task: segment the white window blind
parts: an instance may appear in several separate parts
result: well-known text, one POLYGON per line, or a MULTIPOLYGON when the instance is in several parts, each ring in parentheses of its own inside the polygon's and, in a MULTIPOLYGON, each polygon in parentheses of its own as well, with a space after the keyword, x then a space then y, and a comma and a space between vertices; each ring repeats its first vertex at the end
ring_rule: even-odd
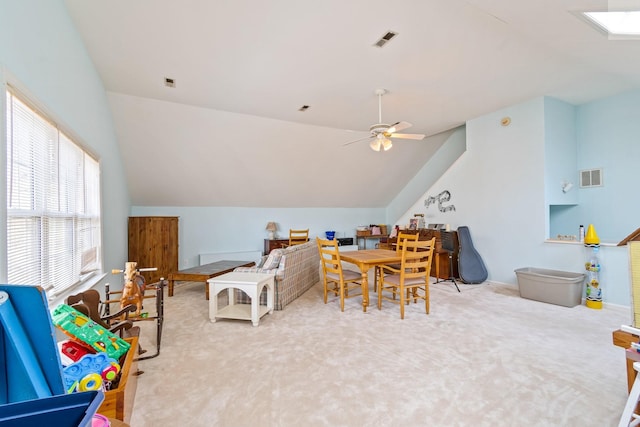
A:
POLYGON ((21 100, 14 92, 8 91, 7 97, 7 271, 9 284, 41 285, 51 296, 82 282, 101 267, 100 186, 100 164, 41 114, 21 100))

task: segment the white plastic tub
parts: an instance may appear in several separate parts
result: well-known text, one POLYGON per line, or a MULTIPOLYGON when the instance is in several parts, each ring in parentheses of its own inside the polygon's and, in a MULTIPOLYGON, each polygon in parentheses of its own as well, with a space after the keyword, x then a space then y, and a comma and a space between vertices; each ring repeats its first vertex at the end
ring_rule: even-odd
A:
POLYGON ((587 274, 528 267, 520 268, 515 270, 521 297, 538 301, 569 307, 580 305, 584 291, 584 284, 587 274))

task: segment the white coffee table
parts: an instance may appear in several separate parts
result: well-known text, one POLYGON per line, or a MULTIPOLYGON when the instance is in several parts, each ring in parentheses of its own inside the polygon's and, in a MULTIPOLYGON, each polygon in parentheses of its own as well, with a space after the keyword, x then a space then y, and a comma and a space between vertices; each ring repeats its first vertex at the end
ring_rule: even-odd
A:
POLYGON ((224 318, 246 320, 251 320, 254 326, 258 326, 260 318, 268 313, 272 314, 274 305, 274 291, 275 283, 273 274, 238 272, 231 272, 226 274, 215 277, 208 280, 208 284, 210 293, 209 306, 209 318, 212 323, 216 321, 216 318, 224 318), (234 289, 239 289, 246 293, 251 299, 251 304, 235 304, 234 289), (218 293, 226 289, 228 293, 229 304, 218 310, 218 293), (267 305, 260 305, 260 295, 265 287, 267 288, 267 305))

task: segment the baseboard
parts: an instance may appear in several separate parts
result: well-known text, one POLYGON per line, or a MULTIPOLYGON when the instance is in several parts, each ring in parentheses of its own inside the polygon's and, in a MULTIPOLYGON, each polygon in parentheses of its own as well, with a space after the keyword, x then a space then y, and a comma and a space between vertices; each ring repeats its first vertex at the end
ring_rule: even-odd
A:
POLYGON ((199 261, 200 265, 206 264, 214 262, 223 260, 244 261, 258 261, 262 255, 262 251, 244 251, 240 252, 212 253, 199 254, 199 261))

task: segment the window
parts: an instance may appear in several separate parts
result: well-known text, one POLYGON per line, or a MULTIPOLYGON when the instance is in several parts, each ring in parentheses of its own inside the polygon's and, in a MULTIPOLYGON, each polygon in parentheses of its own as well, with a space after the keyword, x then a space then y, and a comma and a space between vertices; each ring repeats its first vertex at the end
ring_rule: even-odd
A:
POLYGON ((87 279, 101 268, 100 179, 99 163, 66 135, 54 124, 10 90, 7 94, 6 117, 7 139, 7 277, 10 284, 41 285, 51 297, 87 279))
POLYGON ((625 36, 628 38, 636 37, 640 36, 640 11, 617 11, 595 12, 584 12, 585 16, 599 27, 604 29, 609 35, 619 38, 623 38, 625 36))

